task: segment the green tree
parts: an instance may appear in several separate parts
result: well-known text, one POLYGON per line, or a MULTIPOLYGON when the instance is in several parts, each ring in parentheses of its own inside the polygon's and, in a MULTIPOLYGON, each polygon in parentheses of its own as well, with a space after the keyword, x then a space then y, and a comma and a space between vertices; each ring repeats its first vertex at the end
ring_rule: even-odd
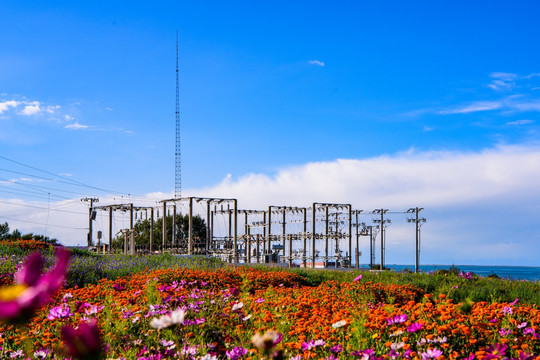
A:
POLYGON ((10 235, 9 233, 10 231, 9 226, 7 222, 3 223, 5 224, 0 224, 0 240, 5 240, 9 239, 10 235))
POLYGON ((21 239, 22 235, 20 231, 18 229, 14 229, 10 237, 13 240, 21 239))
MULTIPOLYGON (((178 245, 187 249, 188 234, 189 228, 189 215, 176 215, 176 237, 178 245)), ((134 224, 135 236, 135 245, 149 245, 150 241, 150 219, 139 220, 134 224)), ((204 246, 206 238, 206 223, 204 219, 198 215, 192 216, 193 238, 196 246, 204 246)), ((154 241, 152 250, 156 250, 160 248, 162 244, 163 224, 163 218, 159 218, 154 223, 153 234, 154 241)), ((172 238, 173 224, 173 216, 167 216, 166 221, 168 246, 172 238)), ((119 232, 113 240, 112 248, 123 248, 124 244, 124 235, 119 232)))

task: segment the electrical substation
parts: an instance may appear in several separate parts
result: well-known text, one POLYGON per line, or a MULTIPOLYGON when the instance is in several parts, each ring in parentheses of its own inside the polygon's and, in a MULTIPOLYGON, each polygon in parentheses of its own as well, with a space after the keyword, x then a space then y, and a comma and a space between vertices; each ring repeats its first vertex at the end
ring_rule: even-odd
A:
MULTIPOLYGON (((157 252, 168 252, 181 255, 199 255, 217 257, 228 262, 238 264, 264 263, 292 267, 321 268, 342 268, 359 267, 362 255, 360 249, 362 243, 369 242, 369 261, 362 261, 372 268, 384 269, 385 249, 385 230, 392 222, 386 216, 389 209, 377 209, 369 212, 353 209, 351 204, 322 203, 314 202, 304 207, 271 205, 264 209, 239 209, 238 199, 229 198, 182 197, 181 164, 181 135, 178 52, 178 32, 176 38, 175 157, 175 185, 174 198, 157 201, 155 206, 137 206, 132 203, 125 203, 96 206, 97 198, 85 198, 80 200, 90 203, 88 245, 102 253, 122 252, 126 254, 145 254, 157 252), (93 242, 93 224, 100 213, 97 243, 93 242), (366 225, 365 216, 370 217, 374 225, 366 225), (103 232, 108 233, 108 241, 102 241, 103 232), (374 263, 379 250, 379 264, 374 263), (376 247, 377 234, 379 239, 380 247, 376 247), (117 239, 113 248, 113 237, 117 239)), ((416 223, 416 235, 415 270, 418 271, 420 251, 420 227, 425 219, 418 216, 422 208, 415 207, 399 214, 414 213, 415 217, 406 220, 416 223)))
MULTIPOLYGON (((350 204, 314 203, 307 207, 283 206, 272 205, 263 210, 240 209, 236 198, 185 197, 160 200, 155 207, 137 206, 132 203, 95 206, 89 211, 89 224, 96 220, 97 213, 102 213, 97 242, 93 242, 92 233, 88 235, 89 243, 97 245, 98 251, 103 253, 120 252, 133 255, 160 252, 168 252, 181 255, 200 255, 216 257, 228 262, 238 264, 277 264, 290 267, 325 268, 343 268, 358 267, 361 262, 384 270, 385 248, 385 230, 392 223, 385 215, 389 214, 387 209, 378 209, 368 212, 353 209, 350 204), (360 249, 364 243, 369 243, 369 256, 362 257, 360 249), (123 245, 114 247, 112 243, 114 234, 123 240, 123 245), (136 221, 146 223, 147 232, 136 228, 136 221), (107 233, 108 239, 101 239, 102 233, 107 233), (366 217, 374 224, 366 225, 366 217), (118 221, 117 216, 123 217, 124 221, 118 221), (375 264, 376 255, 381 260, 375 264), (157 239, 155 229, 161 235, 157 239), (154 224, 159 221, 159 230, 154 224)), ((416 268, 419 262, 420 226, 426 219, 417 217, 422 208, 412 208, 405 212, 396 212, 390 214, 401 214, 412 213, 414 217, 406 220, 417 224, 416 249, 416 268)))

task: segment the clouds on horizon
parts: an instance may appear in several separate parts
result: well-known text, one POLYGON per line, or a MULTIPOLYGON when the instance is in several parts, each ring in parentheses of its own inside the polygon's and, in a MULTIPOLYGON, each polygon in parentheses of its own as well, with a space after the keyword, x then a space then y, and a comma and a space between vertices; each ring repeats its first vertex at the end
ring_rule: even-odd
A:
MULTIPOLYGON (((324 162, 314 162, 280 169, 275 174, 251 173, 234 179, 230 174, 215 186, 183 190, 185 196, 237 198, 239 209, 266 209, 269 205, 310 206, 314 202, 351 203, 355 209, 363 209, 365 213, 381 207, 390 209, 393 223, 388 230, 387 258, 389 263, 412 263, 414 230, 406 221, 405 209, 416 206, 424 207, 423 215, 429 220, 422 229, 423 243, 423 263, 529 264, 534 266, 539 248, 540 227, 537 220, 540 209, 540 186, 537 181, 540 177, 540 144, 500 146, 475 152, 441 151, 418 152, 413 149, 400 153, 363 159, 340 159, 324 162)), ((66 244, 85 244, 86 234, 82 229, 87 225, 87 207, 77 199, 57 202, 11 200, 4 195, 5 202, 19 202, 14 206, 2 204, 3 212, 0 221, 8 221, 12 229, 19 228, 23 232, 43 233, 45 228, 49 232, 45 235, 58 238, 66 244), (43 210, 49 207, 68 210, 73 207, 74 214, 43 210), (44 209, 34 210, 23 205, 40 206, 44 209), (31 223, 16 222, 17 217, 31 223), (66 225, 75 229, 62 228, 57 225, 66 225)), ((172 193, 148 193, 142 198, 120 200, 134 203, 138 206, 160 206, 158 200, 174 197, 172 193)), ((94 230, 102 230, 107 239, 107 218, 106 214, 97 220, 94 230)), ((100 196, 100 205, 113 204, 121 201, 110 196, 100 196)), ((126 218, 115 220, 114 234, 128 223, 126 218)), ((362 221, 371 222, 371 214, 364 214, 362 221)))

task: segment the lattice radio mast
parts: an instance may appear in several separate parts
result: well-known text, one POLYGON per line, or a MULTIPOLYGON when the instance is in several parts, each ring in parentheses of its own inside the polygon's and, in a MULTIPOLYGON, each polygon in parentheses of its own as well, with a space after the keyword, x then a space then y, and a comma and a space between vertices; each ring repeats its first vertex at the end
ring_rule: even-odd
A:
POLYGON ((181 137, 180 120, 179 97, 179 78, 178 55, 178 30, 176 33, 176 99, 175 116, 176 126, 175 149, 175 198, 181 198, 181 137))

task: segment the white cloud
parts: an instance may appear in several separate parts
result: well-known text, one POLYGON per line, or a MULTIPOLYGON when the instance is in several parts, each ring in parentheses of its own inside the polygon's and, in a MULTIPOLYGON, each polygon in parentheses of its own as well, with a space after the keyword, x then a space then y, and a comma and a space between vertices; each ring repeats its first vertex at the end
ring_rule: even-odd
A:
POLYGON ((521 101, 519 102, 515 101, 508 106, 512 109, 523 112, 530 111, 536 111, 536 112, 540 111, 540 100, 535 100, 531 101, 521 101))
POLYGON ((38 101, 33 101, 31 102, 26 102, 24 103, 25 105, 23 109, 20 113, 21 115, 32 116, 30 115, 35 115, 43 113, 49 113, 51 114, 55 112, 55 110, 59 109, 61 107, 58 105, 52 105, 44 106, 38 101))
POLYGON ((526 119, 522 119, 522 120, 511 121, 506 123, 508 125, 521 125, 532 124, 533 122, 533 120, 526 119))
MULTIPOLYGON (((525 146, 502 146, 478 152, 419 152, 412 150, 397 154, 363 159, 342 159, 326 162, 316 162, 282 169, 274 175, 254 173, 235 179, 229 175, 221 183, 205 188, 184 189, 183 196, 199 196, 237 198, 239 209, 265 209, 270 205, 310 206, 314 202, 351 203, 354 208, 368 211, 383 207, 391 210, 392 226, 387 229, 387 263, 414 263, 414 227, 406 222, 406 214, 398 213, 414 206, 425 207, 422 215, 429 220, 422 228, 422 263, 457 264, 535 264, 539 246, 536 242, 540 235, 540 226, 537 221, 540 211, 537 200, 540 196, 540 145, 525 146)), ((70 207, 51 202, 50 207, 74 211, 78 213, 50 212, 49 223, 84 229, 66 229, 49 226, 47 235, 55 237, 67 244, 84 244, 86 240, 87 204, 82 204, 79 199, 73 199, 70 207)), ((2 205, 2 216, 23 219, 44 224, 47 220, 47 210, 2 205)), ((156 206, 157 200, 172 198, 174 194, 157 192, 135 200, 130 200, 100 196, 100 205, 133 202, 138 206, 156 206)), ((42 233, 46 227, 7 220, 13 230, 16 226, 24 232, 42 233)), ((103 231, 104 239, 108 238, 108 213, 99 212, 93 229, 103 231)), ((115 217, 114 234, 122 226, 129 223, 128 214, 117 213, 115 217)), ((362 239, 363 262, 368 262, 369 245, 362 239)), ((371 216, 367 213, 360 219, 371 224, 371 216)), ((47 203, 23 202, 47 208, 47 203)), ((205 211, 199 205, 195 211, 205 211)), ((216 220, 216 224, 223 222, 221 218, 216 220)))
POLYGON ((106 107, 105 110, 108 111, 115 111, 110 107, 106 107))
POLYGON ((449 109, 439 111, 438 114, 463 114, 476 112, 483 111, 488 111, 495 110, 499 109, 503 107, 503 103, 500 101, 478 101, 466 106, 461 106, 449 109))
POLYGON ((91 127, 88 125, 79 124, 78 122, 74 122, 76 123, 66 125, 65 127, 66 129, 77 130, 81 130, 88 129, 91 127))
POLYGON ((331 162, 318 162, 281 170, 273 177, 263 174, 250 174, 233 181, 229 175, 218 185, 204 191, 208 195, 212 194, 227 197, 237 197, 249 206, 262 206, 271 202, 289 204, 307 204, 314 201, 351 202, 357 207, 367 209, 383 206, 398 209, 418 204, 435 207, 471 204, 483 200, 501 196, 528 196, 533 193, 540 194, 540 186, 535 179, 540 178, 540 148, 516 147, 495 148, 476 153, 443 152, 407 153, 361 160, 349 159, 341 159, 331 162))
POLYGON ((10 101, 6 101, 0 102, 0 114, 1 114, 6 111, 11 107, 13 108, 18 106, 20 103, 20 102, 12 100, 8 100, 10 101))
POLYGON ((510 90, 515 87, 515 81, 518 77, 518 74, 510 73, 497 72, 490 74, 490 77, 494 79, 488 86, 490 88, 496 91, 505 90, 510 90))
POLYGON ((70 121, 74 120, 75 118, 72 116, 68 114, 65 114, 64 117, 65 120, 70 121))
POLYGON ((315 65, 322 67, 326 66, 325 65, 325 63, 321 61, 317 60, 312 60, 308 61, 308 64, 315 65))

